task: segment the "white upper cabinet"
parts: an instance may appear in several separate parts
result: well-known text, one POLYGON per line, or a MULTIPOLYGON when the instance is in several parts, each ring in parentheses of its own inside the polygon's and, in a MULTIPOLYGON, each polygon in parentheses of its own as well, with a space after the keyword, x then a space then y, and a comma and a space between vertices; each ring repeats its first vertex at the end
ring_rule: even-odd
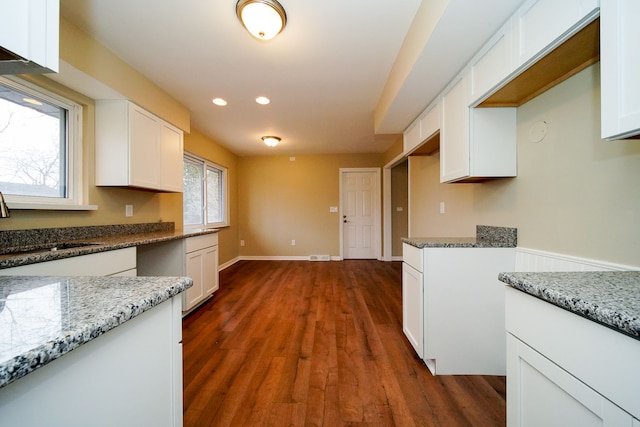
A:
POLYGON ((601 15, 601 105, 602 139, 622 139, 640 134, 640 77, 640 50, 640 26, 637 21, 640 16, 640 0, 602 0, 601 15))
MULTIPOLYGON (((430 140, 440 129, 441 121, 441 110, 440 99, 438 98, 431 104, 425 110, 405 131, 403 135, 403 150, 405 154, 410 154, 420 148, 426 140, 430 140)), ((437 150, 437 141, 432 144, 428 144, 427 151, 430 152, 437 150)))
POLYGON ((469 108, 468 98, 469 70, 467 69, 456 77, 444 91, 442 97, 442 123, 440 137, 440 182, 457 182, 462 181, 471 182, 500 177, 512 177, 516 175, 516 108, 469 108))
POLYGON ((497 88, 515 69, 515 65, 512 58, 513 51, 512 46, 512 39, 513 37, 511 25, 512 23, 510 19, 484 46, 469 63, 469 88, 471 105, 475 105, 492 92, 493 88, 497 88))
POLYGON ((125 186, 169 192, 181 192, 183 188, 183 132, 138 106, 126 100, 96 101, 96 186, 125 186))
POLYGON ((58 72, 59 62, 59 0, 0 0, 0 59, 0 74, 42 73, 47 72, 58 72))
POLYGON ((524 3, 521 7, 512 17, 513 41, 513 56, 516 68, 536 61, 565 40, 588 22, 598 15, 599 0, 530 0, 524 3))

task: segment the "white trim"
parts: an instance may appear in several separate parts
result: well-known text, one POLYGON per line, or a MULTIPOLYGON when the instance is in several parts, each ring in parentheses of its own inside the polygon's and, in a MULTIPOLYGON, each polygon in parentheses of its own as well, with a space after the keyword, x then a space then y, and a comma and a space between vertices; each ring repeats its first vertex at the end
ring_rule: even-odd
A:
POLYGON ((373 168, 339 168, 339 214, 338 218, 340 242, 340 258, 344 260, 344 241, 342 221, 343 215, 343 174, 351 172, 376 172, 376 187, 374 205, 374 230, 375 240, 374 244, 375 248, 374 255, 374 259, 381 260, 381 208, 380 194, 381 190, 380 186, 381 180, 381 168, 377 167, 373 168))
POLYGON ((596 260, 556 253, 521 247, 516 247, 515 272, 523 272, 562 271, 609 271, 614 270, 619 271, 640 270, 640 267, 611 263, 606 261, 596 260))
MULTIPOLYGON (((390 260, 391 261, 398 261, 402 262, 403 261, 403 257, 401 256, 392 256, 390 260)), ((387 261, 389 260, 384 260, 387 261)))
POLYGON ((218 266, 218 272, 219 272, 231 266, 240 261, 241 261, 240 257, 236 257, 218 266))

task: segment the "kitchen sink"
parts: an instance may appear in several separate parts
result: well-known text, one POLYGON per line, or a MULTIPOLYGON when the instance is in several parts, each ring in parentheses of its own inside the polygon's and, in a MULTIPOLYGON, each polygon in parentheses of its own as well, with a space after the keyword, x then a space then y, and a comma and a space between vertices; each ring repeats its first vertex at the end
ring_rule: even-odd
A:
POLYGON ((100 245, 103 243, 93 242, 61 242, 57 243, 49 243, 34 245, 12 246, 0 248, 0 255, 21 255, 35 253, 49 252, 68 249, 81 248, 100 245))

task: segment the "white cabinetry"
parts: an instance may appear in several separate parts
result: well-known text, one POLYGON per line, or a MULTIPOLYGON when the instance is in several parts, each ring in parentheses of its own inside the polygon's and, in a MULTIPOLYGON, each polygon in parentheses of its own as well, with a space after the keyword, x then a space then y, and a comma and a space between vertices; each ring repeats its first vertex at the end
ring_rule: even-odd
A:
POLYGON ((484 46, 469 63, 469 86, 471 105, 475 105, 487 96, 505 80, 515 69, 515 65, 512 59, 512 41, 513 37, 511 25, 511 19, 501 27, 501 28, 484 46))
POLYGON ((23 60, 0 61, 0 74, 38 73, 43 72, 57 72, 59 65, 59 0, 0 0, 0 57, 5 56, 3 49, 23 59, 23 60))
POLYGON ((513 52, 516 68, 525 65, 525 67, 536 61, 563 42, 580 27, 584 26, 587 21, 591 21, 598 12, 599 0, 529 0, 521 6, 519 10, 512 16, 512 27, 514 32, 513 41, 513 52))
POLYGON ((188 311, 213 294, 219 288, 218 275, 218 241, 217 234, 206 235, 185 239, 186 274, 193 279, 193 286, 186 291, 183 295, 183 311, 188 311))
POLYGON ((636 426, 640 417, 640 374, 637 368, 637 362, 640 358, 640 341, 634 339, 517 290, 506 287, 507 372, 507 425, 511 427, 532 425, 557 426, 636 426))
POLYGON ((183 305, 183 311, 188 312, 206 300, 219 288, 218 269, 218 233, 211 233, 178 240, 139 246, 137 259, 138 275, 143 276, 187 276, 193 279, 193 286, 182 293, 183 305))
POLYGON ((139 426, 182 427, 182 360, 180 296, 176 296, 166 301, 70 352, 24 377, 0 389, 0 411, 3 426, 67 426, 71 427, 90 426, 139 426))
POLYGON ((424 361, 433 374, 451 375, 462 374, 504 375, 506 370, 505 354, 506 350, 504 331, 504 286, 497 278, 500 271, 514 271, 515 248, 428 248, 418 249, 405 243, 403 249, 403 330, 416 352, 424 361))
POLYGON ((640 67, 640 57, 637 50, 640 45, 640 26, 637 21, 640 16, 640 3, 636 0, 603 0, 601 10, 601 95, 602 139, 620 139, 640 134, 640 67))
MULTIPOLYGON (((425 141, 431 138, 440 130, 441 120, 441 106, 438 98, 431 105, 427 107, 420 117, 413 122, 405 131, 403 135, 403 152, 406 154, 410 154, 414 151, 425 141)), ((437 147, 433 147, 433 151, 437 149, 437 147)))
POLYGON ((182 192, 183 183, 182 170, 183 136, 182 131, 129 101, 96 101, 96 186, 128 186, 161 191, 182 192))
POLYGON ((474 181, 498 177, 511 177, 516 175, 516 108, 469 108, 469 100, 468 91, 469 69, 466 69, 451 82, 442 94, 442 124, 440 138, 440 182, 474 181))
POLYGON ((72 257, 4 269, 0 269, 0 275, 64 276, 136 276, 136 247, 130 247, 121 249, 72 257))
POLYGON ((422 250, 410 245, 403 243, 402 297, 403 327, 403 332, 420 358, 423 358, 423 353, 424 335, 423 330, 424 326, 423 285, 422 250))
POLYGON ((504 286, 497 278, 500 271, 513 271, 515 263, 515 248, 424 248, 424 361, 434 374, 465 374, 504 375, 506 371, 504 325, 504 286))

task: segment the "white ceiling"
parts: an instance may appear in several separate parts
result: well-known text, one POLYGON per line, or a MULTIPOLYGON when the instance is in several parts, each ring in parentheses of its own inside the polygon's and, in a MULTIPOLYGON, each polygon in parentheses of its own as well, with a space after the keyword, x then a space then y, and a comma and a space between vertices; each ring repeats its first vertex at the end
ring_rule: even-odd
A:
POLYGON ((424 0, 423 8, 420 0, 280 0, 288 15, 287 25, 279 36, 268 42, 255 41, 246 31, 235 16, 235 0, 61 0, 61 16, 85 31, 164 90, 191 111, 191 126, 239 155, 345 153, 372 153, 385 151, 406 127, 523 0, 424 0), (442 5, 447 7, 411 68, 403 74, 401 87, 393 91, 389 108, 379 112, 378 135, 374 131, 374 114, 404 40, 416 15, 442 5), (283 140, 276 148, 267 148, 259 138, 264 135, 279 135, 283 140), (266 106, 257 105, 255 98, 260 95, 267 96, 273 102, 266 106), (218 108, 210 101, 215 97, 225 98, 229 104, 218 108))

